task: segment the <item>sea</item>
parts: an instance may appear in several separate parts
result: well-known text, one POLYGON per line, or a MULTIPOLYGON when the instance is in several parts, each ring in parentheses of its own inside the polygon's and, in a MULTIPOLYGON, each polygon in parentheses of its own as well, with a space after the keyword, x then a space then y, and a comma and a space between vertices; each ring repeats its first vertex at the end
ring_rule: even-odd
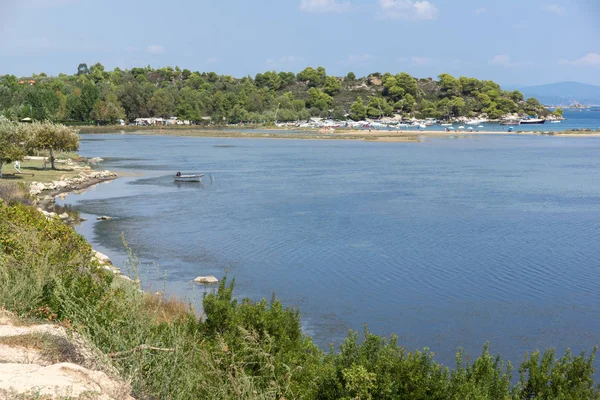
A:
POLYGON ((410 350, 430 348, 438 362, 454 366, 455 352, 461 347, 474 358, 488 341, 491 350, 518 365, 527 351, 549 348, 589 352, 600 340, 600 138, 523 135, 488 135, 430 139, 412 143, 385 143, 337 140, 239 139, 113 134, 82 135, 80 154, 105 159, 99 168, 119 171, 121 178, 66 197, 57 204, 88 219, 75 228, 127 273, 128 255, 124 241, 142 265, 139 271, 145 290, 163 292, 192 302, 201 314, 202 294, 215 288, 193 284, 192 280, 201 275, 235 278, 235 295, 258 300, 276 295, 286 306, 300 309, 303 329, 320 347, 339 346, 350 330, 397 336, 400 344, 410 350), (202 183, 175 183, 172 176, 177 172, 206 174, 202 183), (96 221, 104 214, 113 220, 96 221))

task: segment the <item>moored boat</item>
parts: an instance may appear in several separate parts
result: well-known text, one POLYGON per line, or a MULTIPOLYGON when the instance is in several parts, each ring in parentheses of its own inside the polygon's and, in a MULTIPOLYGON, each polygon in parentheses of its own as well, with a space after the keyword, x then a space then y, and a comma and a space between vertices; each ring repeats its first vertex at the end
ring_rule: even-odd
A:
POLYGON ((204 174, 196 174, 184 175, 178 172, 174 177, 175 182, 201 182, 201 181, 204 176, 204 174))
POLYGON ((521 119, 520 124, 544 124, 546 121, 547 120, 543 118, 539 118, 528 117, 521 119))

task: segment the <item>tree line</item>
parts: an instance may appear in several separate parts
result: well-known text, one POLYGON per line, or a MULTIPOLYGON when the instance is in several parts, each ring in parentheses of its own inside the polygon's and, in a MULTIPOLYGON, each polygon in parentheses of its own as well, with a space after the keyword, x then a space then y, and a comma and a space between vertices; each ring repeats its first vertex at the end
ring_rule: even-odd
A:
POLYGON ((298 73, 270 71, 240 78, 208 72, 195 72, 177 67, 118 69, 107 71, 102 64, 97 63, 89 67, 81 63, 73 75, 60 74, 54 78, 43 73, 21 78, 11 75, 0 76, 0 113, 12 121, 28 118, 75 124, 97 123, 108 124, 121 120, 132 121, 137 118, 158 117, 176 117, 196 123, 227 123, 289 121, 305 120, 311 117, 327 117, 341 120, 351 118, 355 120, 397 115, 407 117, 449 119, 463 116, 472 117, 485 114, 488 118, 496 119, 510 113, 545 116, 550 113, 534 98, 525 99, 520 91, 506 91, 493 81, 442 74, 435 80, 431 78, 418 79, 406 73, 393 74, 375 72, 359 79, 352 71, 344 77, 329 76, 323 67, 308 67, 298 73))

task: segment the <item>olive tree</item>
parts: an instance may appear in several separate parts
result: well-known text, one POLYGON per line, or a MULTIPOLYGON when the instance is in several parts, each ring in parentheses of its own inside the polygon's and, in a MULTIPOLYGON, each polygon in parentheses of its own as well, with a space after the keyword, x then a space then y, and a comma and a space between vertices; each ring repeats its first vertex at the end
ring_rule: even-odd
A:
POLYGON ((75 151, 79 149, 79 137, 76 130, 61 124, 57 124, 49 122, 44 122, 40 123, 35 123, 30 126, 32 134, 28 135, 29 139, 28 146, 30 149, 43 150, 49 150, 50 154, 51 168, 55 170, 55 164, 54 151, 75 151))
POLYGON ((21 160, 25 155, 25 149, 23 145, 24 135, 24 131, 19 124, 0 119, 0 179, 2 176, 2 167, 3 163, 8 163, 21 160))

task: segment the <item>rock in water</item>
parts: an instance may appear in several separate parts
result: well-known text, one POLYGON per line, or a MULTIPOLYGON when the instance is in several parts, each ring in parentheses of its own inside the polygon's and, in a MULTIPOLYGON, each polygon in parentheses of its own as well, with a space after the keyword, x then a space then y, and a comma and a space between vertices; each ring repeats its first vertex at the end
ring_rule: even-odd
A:
POLYGON ((206 284, 214 284, 219 282, 219 281, 215 276, 211 275, 209 276, 200 276, 195 279, 194 280, 195 283, 206 284))
POLYGON ((99 216, 101 217, 97 217, 97 220, 101 221, 100 220, 104 221, 107 220, 112 220, 112 217, 106 216, 99 216))

